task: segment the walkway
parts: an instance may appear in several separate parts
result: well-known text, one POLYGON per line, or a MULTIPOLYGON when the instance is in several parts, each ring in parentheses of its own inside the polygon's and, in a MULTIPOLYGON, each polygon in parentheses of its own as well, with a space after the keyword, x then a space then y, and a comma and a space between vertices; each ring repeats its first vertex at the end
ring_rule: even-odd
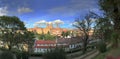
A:
MULTIPOLYGON (((99 51, 95 50, 92 51, 87 53, 81 56, 80 56, 72 59, 91 59, 95 57, 95 56, 99 54, 99 51)), ((108 44, 107 47, 108 48, 113 44, 108 44)))
POLYGON ((93 51, 87 53, 81 56, 74 58, 72 59, 90 59, 97 55, 99 52, 97 50, 93 50, 93 51))

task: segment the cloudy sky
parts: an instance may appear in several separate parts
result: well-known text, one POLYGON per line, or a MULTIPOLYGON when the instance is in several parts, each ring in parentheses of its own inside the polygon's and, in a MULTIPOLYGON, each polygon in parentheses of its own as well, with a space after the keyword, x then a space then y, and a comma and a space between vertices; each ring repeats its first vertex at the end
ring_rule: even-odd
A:
POLYGON ((99 11, 98 0, 0 0, 0 16, 5 15, 12 16, 16 16, 20 18, 21 20, 25 22, 27 28, 35 27, 34 26, 34 24, 40 21, 43 21, 44 20, 48 22, 51 22, 55 20, 59 20, 58 19, 64 22, 65 23, 60 26, 65 28, 69 28, 73 27, 70 25, 73 21, 74 23, 75 18, 80 17, 82 20, 83 18, 88 11, 93 11, 97 13, 101 12, 99 11))

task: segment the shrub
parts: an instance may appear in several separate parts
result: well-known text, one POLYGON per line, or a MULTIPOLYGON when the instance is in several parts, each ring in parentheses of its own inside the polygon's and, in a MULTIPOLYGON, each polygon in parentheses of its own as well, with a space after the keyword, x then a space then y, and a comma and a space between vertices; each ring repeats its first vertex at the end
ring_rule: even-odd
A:
POLYGON ((16 58, 19 59, 23 58, 22 57, 22 54, 19 52, 14 53, 16 54, 16 58))
POLYGON ((37 56, 42 56, 42 53, 31 53, 30 56, 39 57, 37 56))
POLYGON ((29 59, 29 53, 27 52, 23 52, 22 55, 22 59, 29 59))
POLYGON ((97 49, 102 53, 106 52, 107 48, 106 50, 106 46, 105 42, 101 41, 99 41, 97 45, 97 49))
POLYGON ((11 51, 15 54, 17 59, 21 59, 22 58, 22 54, 20 50, 16 49, 12 49, 11 51))
POLYGON ((0 55, 0 59, 14 59, 14 56, 12 52, 8 51, 6 51, 2 52, 2 54, 0 55))
POLYGON ((48 51, 45 53, 44 52, 43 59, 66 59, 66 54, 64 50, 62 49, 56 48, 56 49, 48 51))

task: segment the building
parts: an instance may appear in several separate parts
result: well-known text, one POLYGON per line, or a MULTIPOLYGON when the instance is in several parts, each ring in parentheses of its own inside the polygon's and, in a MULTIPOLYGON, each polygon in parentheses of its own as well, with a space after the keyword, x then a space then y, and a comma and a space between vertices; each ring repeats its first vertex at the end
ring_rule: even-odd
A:
POLYGON ((44 53, 44 52, 54 48, 56 47, 56 43, 54 39, 53 41, 51 40, 36 40, 34 44, 34 52, 37 53, 44 53))
POLYGON ((26 30, 30 31, 35 32, 39 34, 47 34, 48 32, 52 35, 54 35, 61 36, 62 32, 70 31, 69 30, 69 29, 57 27, 53 27, 53 24, 52 23, 48 23, 46 27, 44 28, 39 27, 29 28, 26 30))
POLYGON ((78 39, 80 38, 60 38, 56 40, 36 40, 34 44, 34 53, 43 53, 50 50, 51 49, 53 49, 57 47, 60 48, 64 48, 66 52, 67 51, 70 51, 72 49, 81 48, 82 43, 79 43, 82 41, 78 39))

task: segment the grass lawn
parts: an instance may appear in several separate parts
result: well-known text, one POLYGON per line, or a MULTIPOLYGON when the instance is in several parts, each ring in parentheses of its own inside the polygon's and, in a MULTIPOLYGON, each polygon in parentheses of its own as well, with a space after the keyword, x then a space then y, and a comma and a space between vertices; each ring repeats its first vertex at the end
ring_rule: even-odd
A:
POLYGON ((108 56, 111 56, 115 58, 118 57, 120 57, 120 47, 115 49, 114 47, 114 49, 112 48, 107 51, 108 52, 102 53, 101 53, 92 59, 104 59, 108 56))

